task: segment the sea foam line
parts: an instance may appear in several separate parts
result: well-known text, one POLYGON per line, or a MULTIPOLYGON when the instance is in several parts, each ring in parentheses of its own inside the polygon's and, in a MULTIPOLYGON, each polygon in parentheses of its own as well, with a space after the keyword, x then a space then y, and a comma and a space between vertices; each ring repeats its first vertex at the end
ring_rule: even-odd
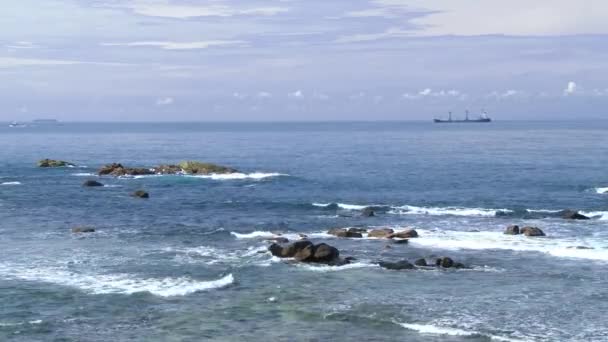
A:
POLYGON ((10 182, 4 182, 0 183, 0 185, 8 186, 11 185, 21 185, 22 183, 18 181, 12 181, 10 182))
POLYGON ((394 322, 397 324, 409 330, 416 331, 421 334, 437 335, 458 336, 484 336, 496 341, 515 342, 523 341, 521 340, 509 338, 493 335, 485 334, 475 331, 471 331, 454 328, 442 327, 434 325, 426 324, 418 324, 408 323, 394 322))
POLYGON ((608 187, 597 187, 599 188, 595 188, 596 193, 601 194, 608 194, 608 187))
POLYGON ((367 208, 387 208, 389 214, 406 215, 418 215, 441 216, 445 215, 460 216, 492 217, 497 215, 498 212, 506 213, 510 213, 514 211, 507 209, 494 209, 478 208, 456 207, 424 207, 408 205, 398 206, 372 204, 370 205, 351 204, 343 203, 324 203, 314 202, 312 206, 327 208, 331 206, 335 206, 341 209, 357 211, 367 208))
POLYGON ((72 272, 61 269, 39 267, 31 268, 1 264, 0 269, 0 275, 6 278, 13 278, 30 281, 42 282, 77 288, 81 290, 95 294, 130 294, 144 292, 148 292, 154 295, 163 297, 184 296, 196 292, 225 287, 235 282, 231 273, 217 280, 205 281, 198 281, 187 277, 171 278, 139 278, 126 274, 116 274, 90 275, 72 272))

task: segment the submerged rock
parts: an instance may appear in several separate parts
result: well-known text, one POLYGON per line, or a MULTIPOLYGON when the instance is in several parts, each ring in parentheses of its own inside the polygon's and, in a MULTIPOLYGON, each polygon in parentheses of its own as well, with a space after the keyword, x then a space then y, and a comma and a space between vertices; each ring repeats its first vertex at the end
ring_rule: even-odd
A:
POLYGON ((104 186, 103 184, 97 181, 93 180, 86 180, 83 184, 84 187, 100 187, 104 186))
POLYGON ((144 198, 150 198, 149 193, 143 190, 138 190, 133 193, 132 194, 133 197, 144 198))
POLYGON ((435 264, 436 266, 444 268, 449 268, 454 266, 454 262, 451 258, 447 257, 443 257, 436 259, 435 264))
POLYGON ((48 168, 59 167, 71 167, 75 166, 75 165, 69 162, 58 160, 47 159, 43 159, 38 162, 38 167, 48 168))
POLYGON ((504 234, 509 235, 516 235, 520 234, 520 230, 518 225, 510 225, 505 229, 504 234))
POLYGON ((563 219, 580 220, 589 220, 590 218, 586 216, 581 214, 577 211, 569 210, 565 210, 561 212, 561 216, 563 219))
POLYGON ((368 233, 368 237, 381 238, 388 238, 390 235, 394 233, 394 230, 390 228, 382 228, 380 229, 374 229, 369 232, 368 233))
POLYGON ((80 227, 74 227, 71 229, 72 233, 90 233, 95 232, 95 229, 91 227, 86 227, 82 226, 80 227))
POLYGON ((429 266, 428 265, 426 261, 426 259, 422 258, 418 259, 414 262, 415 267, 416 266, 423 267, 429 266))
POLYGON ((393 233, 388 236, 388 238, 399 238, 404 239, 415 238, 419 236, 416 230, 412 229, 408 229, 403 231, 393 233))
POLYGON ((327 234, 333 235, 337 237, 354 238, 362 238, 362 234, 354 229, 353 230, 344 228, 333 228, 328 231, 327 234))
POLYGON ((379 266, 387 269, 394 270, 414 269, 416 267, 406 260, 400 260, 402 261, 394 262, 379 261, 379 266))
POLYGON ((523 235, 531 237, 538 236, 545 236, 545 234, 540 228, 534 227, 524 227, 520 229, 520 234, 525 234, 523 235))
POLYGON ((367 207, 363 209, 361 213, 361 216, 366 217, 372 217, 376 216, 375 213, 375 212, 371 207, 367 207))

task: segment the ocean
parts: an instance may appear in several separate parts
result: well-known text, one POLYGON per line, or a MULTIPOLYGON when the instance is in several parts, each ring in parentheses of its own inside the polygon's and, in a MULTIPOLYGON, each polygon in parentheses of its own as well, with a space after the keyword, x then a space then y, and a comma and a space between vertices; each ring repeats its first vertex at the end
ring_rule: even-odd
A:
POLYGON ((608 122, 499 122, 487 124, 433 124, 429 122, 233 123, 65 123, 12 128, 3 123, 0 131, 0 341, 238 341, 258 339, 277 341, 608 341, 608 122), (280 236, 293 239, 304 233, 315 243, 325 242, 357 260, 345 266, 324 266, 273 257, 264 238, 280 236), (211 162, 239 169, 236 174, 195 176, 176 175, 124 177, 95 176, 100 166, 114 162, 142 168, 184 160, 211 162), (325 233, 333 227, 372 227, 413 228, 421 235, 405 244, 393 244, 386 239, 334 237, 325 233), (424 268, 394 271, 378 267, 378 262, 427 258, 430 262, 445 255, 468 266, 463 269, 424 268), (512 224, 541 227, 547 237, 502 234, 512 224), (37 168, 37 161, 44 158, 68 160, 77 166, 62 168, 37 168), (590 220, 566 220, 559 216, 562 209, 578 210, 590 220), (149 199, 132 198, 130 193, 141 188, 151 193, 149 199), (75 226, 95 227, 95 233, 72 234, 75 226), (81 185, 87 179, 99 180, 105 187, 86 188, 81 185), (377 216, 362 217, 361 210, 372 205, 377 216))

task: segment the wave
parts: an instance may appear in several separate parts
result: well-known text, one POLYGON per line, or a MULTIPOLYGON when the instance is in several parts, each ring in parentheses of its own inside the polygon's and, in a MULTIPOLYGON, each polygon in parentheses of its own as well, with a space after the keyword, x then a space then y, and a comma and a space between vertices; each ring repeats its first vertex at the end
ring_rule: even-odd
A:
POLYGON ((608 211, 589 211, 591 212, 584 211, 580 211, 580 213, 591 218, 593 218, 601 220, 608 220, 608 211))
POLYGON ((325 273, 326 272, 331 272, 347 270, 363 268, 368 268, 379 267, 378 264, 374 264, 365 262, 355 262, 357 263, 352 263, 339 266, 321 265, 317 265, 302 263, 294 263, 298 268, 303 269, 310 271, 325 273))
POLYGON ((79 173, 74 173, 70 174, 73 176, 82 177, 94 177, 98 175, 95 173, 85 172, 81 172, 79 173))
POLYGON ((497 214, 504 213, 510 213, 514 211, 507 209, 493 209, 477 208, 455 207, 421 207, 407 205, 398 207, 388 213, 399 214, 403 214, 439 216, 449 215, 454 216, 466 216, 489 217, 497 216, 497 214))
MULTIPOLYGON (((269 239, 282 237, 286 238, 291 241, 298 240, 302 238, 301 233, 290 232, 284 233, 278 233, 267 231, 255 231, 248 233, 231 232, 229 233, 238 239, 269 239)), ((314 238, 334 238, 336 237, 325 232, 314 232, 310 233, 306 232, 308 233, 304 233, 307 237, 314 238)))
POLYGON ((237 264, 245 265, 250 263, 259 264, 265 264, 269 261, 267 252, 268 252, 267 246, 250 247, 245 250, 228 250, 207 246, 202 246, 182 248, 169 247, 162 249, 162 252, 171 253, 175 255, 177 261, 194 264, 199 263, 203 263, 209 265, 213 265, 222 263, 237 264))
POLYGON ((608 187, 599 187, 594 189, 596 193, 601 194, 608 194, 608 187))
POLYGON ((0 183, 0 185, 6 185, 4 186, 15 185, 22 185, 22 183, 17 181, 13 181, 9 182, 4 182, 0 183))
POLYGON ((71 272, 58 268, 47 268, 41 267, 31 268, 1 264, 0 273, 4 278, 14 278, 23 280, 49 283, 76 288, 95 294, 131 294, 145 292, 161 297, 184 296, 196 292, 226 287, 235 282, 231 273, 217 280, 205 281, 198 281, 187 277, 173 278, 139 278, 126 274, 102 274, 94 275, 71 272))
POLYGON ((362 210, 366 208, 375 207, 383 207, 379 205, 359 205, 355 204, 335 203, 312 203, 313 206, 317 207, 321 207, 331 209, 338 209, 338 208, 346 210, 351 210, 355 211, 362 210))
POLYGON ((601 239, 592 239, 582 240, 575 238, 557 238, 553 239, 545 238, 536 238, 532 239, 521 235, 514 236, 510 235, 506 235, 501 232, 490 232, 432 231, 417 229, 420 237, 409 241, 411 246, 416 247, 432 248, 454 250, 466 249, 473 250, 508 250, 530 252, 538 252, 557 257, 573 258, 602 261, 608 261, 608 245, 601 239))
POLYGON ((237 173, 221 174, 199 175, 186 175, 186 177, 200 178, 218 180, 241 180, 248 179, 259 180, 267 178, 274 177, 288 176, 290 175, 279 173, 270 173, 254 172, 252 173, 237 173))
POLYGON ((494 335, 484 334, 476 331, 472 331, 464 330, 456 328, 444 327, 434 325, 426 324, 420 324, 406 323, 394 322, 397 324, 409 330, 417 331, 418 333, 423 334, 451 336, 463 336, 474 337, 476 336, 489 338, 490 340, 501 341, 508 341, 510 342, 521 341, 521 340, 503 337, 494 335))

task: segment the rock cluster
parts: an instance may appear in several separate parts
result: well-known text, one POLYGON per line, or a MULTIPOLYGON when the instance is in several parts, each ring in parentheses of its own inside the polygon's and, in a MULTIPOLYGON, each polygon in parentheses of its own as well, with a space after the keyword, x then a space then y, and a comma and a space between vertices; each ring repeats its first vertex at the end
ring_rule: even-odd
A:
POLYGON ((441 268, 454 268, 458 269, 467 267, 463 264, 458 262, 454 262, 451 258, 447 257, 441 257, 436 259, 434 265, 429 265, 425 258, 417 259, 413 264, 406 260, 402 260, 395 262, 381 261, 378 263, 380 267, 387 269, 394 270, 405 270, 414 269, 417 267, 430 267, 435 266, 441 268))
POLYGON ((326 233, 337 237, 356 238, 362 238, 364 233, 366 233, 368 237, 375 238, 400 239, 407 239, 414 238, 418 237, 418 233, 413 229, 409 229, 402 231, 396 232, 390 228, 380 228, 369 230, 362 228, 332 228, 326 233))
POLYGON ((38 162, 38 166, 41 167, 45 168, 64 167, 71 167, 76 166, 72 163, 68 162, 59 160, 47 159, 43 159, 38 162))
POLYGON ((300 240, 286 246, 282 246, 276 243, 271 244, 268 249, 271 253, 274 256, 282 258, 293 258, 297 261, 311 263, 316 263, 339 266, 350 263, 350 259, 341 259, 338 249, 325 243, 315 244, 307 240, 300 240))
POLYGON ((532 237, 537 236, 545 236, 545 234, 540 228, 528 226, 520 228, 519 226, 515 225, 510 225, 505 229, 504 234, 511 235, 517 235, 522 234, 526 236, 532 237))
POLYGON ((125 176, 147 175, 158 174, 195 174, 199 175, 236 173, 239 170, 223 166, 210 163, 205 163, 193 161, 186 161, 177 165, 165 164, 152 168, 140 168, 126 167, 119 163, 108 164, 101 167, 98 171, 98 175, 125 176))

